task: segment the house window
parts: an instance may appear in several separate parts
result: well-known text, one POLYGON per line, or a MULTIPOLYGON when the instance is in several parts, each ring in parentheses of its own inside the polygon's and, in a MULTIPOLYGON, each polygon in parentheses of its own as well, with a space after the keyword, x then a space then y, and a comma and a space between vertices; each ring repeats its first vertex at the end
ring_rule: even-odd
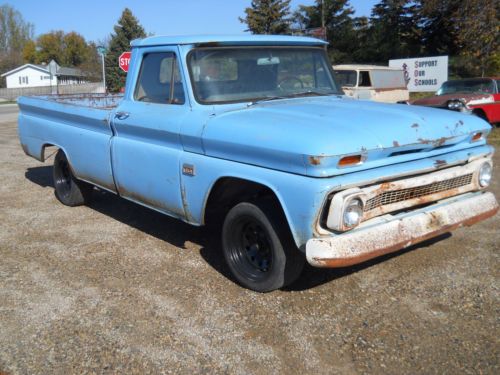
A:
POLYGON ((26 84, 29 84, 28 77, 27 75, 26 78, 26 84))
POLYGON ((19 78, 19 84, 22 84, 22 79, 20 75, 19 78))

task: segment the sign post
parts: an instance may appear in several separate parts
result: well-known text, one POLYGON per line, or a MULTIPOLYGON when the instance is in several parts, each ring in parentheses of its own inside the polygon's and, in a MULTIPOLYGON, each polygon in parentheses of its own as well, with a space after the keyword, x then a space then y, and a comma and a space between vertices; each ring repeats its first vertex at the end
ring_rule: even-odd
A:
POLYGON ((118 60, 119 66, 123 71, 128 72, 130 59, 131 55, 131 52, 127 51, 128 52, 124 52, 120 55, 118 60))
POLYGON ((106 87, 105 68, 105 55, 107 51, 105 47, 103 46, 98 46, 97 49, 98 53, 101 55, 102 65, 102 69, 103 83, 104 93, 106 93, 106 87))

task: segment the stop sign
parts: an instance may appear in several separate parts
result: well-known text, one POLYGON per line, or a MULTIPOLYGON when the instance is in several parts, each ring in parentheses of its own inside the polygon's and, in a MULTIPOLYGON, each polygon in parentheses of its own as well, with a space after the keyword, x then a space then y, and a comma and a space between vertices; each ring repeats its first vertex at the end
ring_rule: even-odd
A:
POLYGON ((130 59, 131 56, 131 52, 123 52, 119 57, 119 66, 123 71, 128 72, 130 59))

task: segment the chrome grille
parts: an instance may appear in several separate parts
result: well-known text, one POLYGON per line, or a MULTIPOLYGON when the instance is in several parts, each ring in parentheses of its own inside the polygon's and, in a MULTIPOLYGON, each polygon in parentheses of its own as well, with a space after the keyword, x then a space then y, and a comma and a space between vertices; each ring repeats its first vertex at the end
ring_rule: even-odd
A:
POLYGON ((465 175, 416 187, 398 190, 384 192, 366 201, 364 211, 369 211, 382 206, 422 197, 438 193, 468 185, 471 183, 473 175, 472 173, 465 175))

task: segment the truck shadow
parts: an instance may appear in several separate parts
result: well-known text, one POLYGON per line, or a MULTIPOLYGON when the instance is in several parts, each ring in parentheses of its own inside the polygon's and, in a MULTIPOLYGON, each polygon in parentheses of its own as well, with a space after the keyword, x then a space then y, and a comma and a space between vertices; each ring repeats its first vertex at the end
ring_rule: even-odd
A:
MULTIPOLYGON (((97 188, 94 192, 94 200, 88 207, 115 220, 169 243, 179 248, 189 251, 185 245, 187 241, 200 245, 200 255, 209 265, 228 279, 235 282, 223 258, 218 228, 208 227, 196 227, 137 204, 97 188)), ((410 247, 406 249, 374 259, 355 266, 336 269, 321 269, 310 266, 306 263, 302 274, 299 279, 282 290, 289 291, 300 291, 310 289, 362 270, 415 249, 428 246, 451 236, 451 234, 446 234, 410 247)), ((24 176, 32 182, 44 188, 53 187, 52 166, 28 168, 24 176)))

